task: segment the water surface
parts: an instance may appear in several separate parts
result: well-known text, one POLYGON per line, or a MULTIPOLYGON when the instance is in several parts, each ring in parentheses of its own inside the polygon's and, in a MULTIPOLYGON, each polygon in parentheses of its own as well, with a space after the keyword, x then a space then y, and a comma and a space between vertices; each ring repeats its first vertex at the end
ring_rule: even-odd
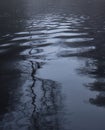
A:
POLYGON ((29 1, 19 0, 18 2, 10 0, 11 3, 1 2, 0 17, 0 88, 0 130, 95 130, 105 130, 105 124, 104 122, 105 118, 105 56, 104 52, 105 40, 104 36, 105 32, 105 21, 104 8, 105 2, 102 0, 100 2, 95 0, 87 1, 81 0, 77 1, 69 0, 54 1, 50 0, 38 1, 33 0, 29 1))

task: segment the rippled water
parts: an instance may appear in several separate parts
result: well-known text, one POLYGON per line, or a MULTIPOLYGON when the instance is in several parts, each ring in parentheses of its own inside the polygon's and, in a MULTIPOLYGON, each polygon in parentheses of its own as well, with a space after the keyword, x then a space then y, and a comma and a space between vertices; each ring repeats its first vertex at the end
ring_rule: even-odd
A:
POLYGON ((105 125, 104 121, 105 119, 105 56, 104 52, 105 40, 104 36, 105 32, 105 17, 102 15, 104 11, 103 6, 103 1, 97 3, 93 6, 92 1, 88 1, 85 3, 81 0, 80 3, 66 1, 66 5, 64 1, 60 3, 56 1, 54 2, 46 0, 45 4, 38 2, 37 5, 27 3, 27 5, 23 9, 20 5, 20 10, 17 10, 16 14, 10 11, 9 13, 2 10, 3 14, 0 14, 0 26, 1 30, 0 35, 0 96, 0 130, 105 130, 105 125), (21 12, 22 8, 25 12, 21 12), (90 10, 86 7, 91 7, 90 10))

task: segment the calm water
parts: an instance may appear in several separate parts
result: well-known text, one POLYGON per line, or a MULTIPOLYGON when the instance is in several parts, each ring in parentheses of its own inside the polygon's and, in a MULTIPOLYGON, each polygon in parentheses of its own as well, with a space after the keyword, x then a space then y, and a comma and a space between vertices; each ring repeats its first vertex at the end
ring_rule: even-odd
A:
POLYGON ((4 2, 0 2, 0 130, 105 130, 105 13, 105 4, 104 0, 78 0, 80 1, 72 0, 40 0, 36 1, 32 0, 11 0, 9 4, 4 0, 4 2))

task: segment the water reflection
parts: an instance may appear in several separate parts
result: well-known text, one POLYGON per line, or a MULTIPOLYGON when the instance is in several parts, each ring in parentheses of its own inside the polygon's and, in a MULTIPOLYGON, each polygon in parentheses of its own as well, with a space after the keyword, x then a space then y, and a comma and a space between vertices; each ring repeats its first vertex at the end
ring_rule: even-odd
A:
MULTIPOLYGON (((105 103, 103 99, 104 99, 105 85, 105 81, 104 79, 105 75, 104 71, 105 73, 104 65, 104 61, 102 57, 98 58, 100 59, 92 59, 86 60, 84 66, 79 69, 80 74, 86 75, 93 78, 95 80, 91 83, 89 83, 85 85, 85 86, 89 88, 90 90, 99 92, 99 96, 98 94, 95 99, 91 98, 90 97, 90 101, 89 99, 90 103, 95 104, 98 106, 105 106, 105 103)), ((100 53, 97 54, 100 55, 100 53)))
MULTIPOLYGON (((76 112, 73 117, 75 121, 73 129, 77 130, 78 129, 91 129, 91 126, 96 129, 100 130, 95 127, 94 123, 95 117, 89 119, 93 119, 91 125, 87 126, 87 118, 86 110, 91 111, 98 116, 95 111, 97 112, 97 107, 94 108, 94 112, 90 104, 85 107, 86 103, 81 103, 81 99, 80 95, 83 95, 82 99, 83 101, 85 97, 84 90, 88 96, 88 92, 82 88, 82 94, 77 88, 81 89, 81 85, 83 81, 79 79, 83 74, 84 78, 86 76, 93 80, 89 81, 84 85, 92 91, 99 92, 96 94, 95 92, 95 97, 89 95, 89 103, 99 106, 105 106, 105 93, 104 95, 105 87, 105 81, 104 79, 105 75, 105 71, 104 67, 105 63, 105 53, 104 44, 105 40, 104 36, 105 32, 104 1, 98 2, 91 0, 86 1, 82 0, 77 1, 73 0, 68 0, 54 1, 50 0, 38 1, 31 0, 31 2, 27 0, 15 1, 11 0, 10 4, 4 1, 5 2, 0 2, 0 12, 0 59, 0 89, 3 91, 0 91, 0 104, 2 104, 0 110, 1 120, 0 125, 0 129, 7 130, 28 130, 28 129, 32 130, 36 129, 41 130, 61 130, 65 129, 66 130, 70 129, 71 125, 70 123, 71 117, 68 113, 71 113, 71 109, 76 112), (46 72, 48 77, 46 78, 37 77, 36 74, 49 63, 51 63, 53 67, 49 70, 50 66, 49 64, 46 72), (78 67, 77 71, 79 75, 75 74, 75 64, 78 62, 82 65, 78 67), (62 101, 62 89, 65 93, 65 102, 62 101), (73 62, 70 58, 78 57, 78 59, 73 62), (56 75, 54 81, 49 75, 56 75), (80 122, 74 116, 78 113, 80 122), (78 79, 78 83, 75 83, 74 79, 78 79), (62 83, 62 87, 61 87, 59 83, 62 83), (86 117, 83 117, 83 113, 84 113, 86 117), (62 105, 64 102, 65 106, 62 105), (67 113, 64 111, 67 110, 67 113), (65 66, 67 67, 65 70, 65 66), (70 74, 68 73, 70 70, 70 74), (83 124, 85 125, 83 128, 83 124)), ((104 128, 104 122, 101 126, 104 128)))
MULTIPOLYGON (((99 92, 99 95, 96 96, 96 98, 91 98, 89 99, 90 103, 94 104, 98 106, 105 106, 105 103, 103 99, 104 99, 104 94, 103 94, 105 90, 104 85, 105 87, 105 81, 104 79, 105 75, 105 71, 104 67, 105 65, 104 61, 105 57, 104 50, 105 52, 104 48, 105 44, 104 46, 105 38, 104 40, 103 36, 105 32, 103 29, 103 28, 104 27, 100 28, 100 31, 98 30, 99 28, 98 29, 97 27, 98 23, 97 21, 97 24, 95 28, 97 28, 95 32, 97 32, 94 37, 94 39, 91 44, 92 47, 94 44, 94 48, 90 50, 86 51, 88 52, 83 52, 79 53, 79 55, 77 56, 84 57, 85 57, 85 62, 83 66, 79 68, 80 75, 81 74, 86 75, 93 78, 94 79, 93 83, 89 83, 84 86, 91 88, 90 89, 90 90, 99 92)), ((102 24, 101 25, 102 27, 102 24)))
POLYGON ((99 93, 101 94, 97 95, 95 99, 91 98, 90 97, 90 101, 89 99, 90 103, 101 107, 105 107, 105 93, 99 93))

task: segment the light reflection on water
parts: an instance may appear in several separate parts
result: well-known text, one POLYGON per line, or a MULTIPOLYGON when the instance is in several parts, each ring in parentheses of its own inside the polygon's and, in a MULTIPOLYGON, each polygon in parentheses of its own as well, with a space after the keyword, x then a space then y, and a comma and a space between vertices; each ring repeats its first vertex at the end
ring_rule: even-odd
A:
POLYGON ((80 15, 52 13, 46 13, 48 14, 39 15, 29 19, 26 19, 24 23, 24 27, 18 31, 18 28, 9 34, 2 35, 0 39, 0 61, 2 64, 0 70, 2 77, 0 83, 2 84, 3 94, 1 93, 2 101, 7 102, 6 104, 4 103, 0 112, 2 119, 0 123, 0 128, 4 130, 36 130, 77 130, 94 130, 103 130, 105 127, 104 121, 105 117, 104 113, 105 111, 104 107, 105 107, 105 91, 104 87, 105 83, 104 77, 105 77, 104 61, 105 57, 104 52, 104 32, 103 28, 95 23, 92 26, 91 22, 91 18, 87 15, 80 15), (5 89, 6 86, 9 89, 5 89), (5 97, 6 93, 8 95, 5 97))

